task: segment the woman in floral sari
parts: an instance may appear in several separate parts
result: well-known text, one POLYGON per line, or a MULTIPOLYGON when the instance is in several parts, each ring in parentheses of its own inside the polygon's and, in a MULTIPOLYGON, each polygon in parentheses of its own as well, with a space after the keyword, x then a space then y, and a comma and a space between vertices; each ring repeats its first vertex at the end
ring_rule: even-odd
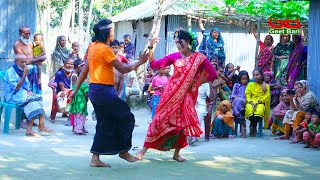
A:
MULTIPOLYGON (((175 149, 173 159, 180 162, 187 161, 179 153, 181 149, 187 146, 187 137, 200 137, 202 132, 196 112, 195 105, 197 99, 198 89, 201 84, 205 82, 212 81, 218 76, 209 61, 202 53, 194 52, 198 44, 195 33, 191 31, 177 30, 175 33, 175 41, 179 52, 171 54, 159 60, 155 61, 151 50, 149 59, 151 68, 161 68, 173 64, 175 69, 174 73, 170 78, 164 89, 153 120, 149 126, 143 149, 136 154, 138 158, 142 159, 148 148, 151 148, 166 151, 171 149, 175 149)), ((155 39, 152 39, 150 43, 149 49, 152 50, 155 39)))
POLYGON ((295 46, 294 50, 290 53, 287 71, 287 75, 288 87, 292 89, 296 80, 297 80, 300 73, 301 68, 302 64, 301 57, 304 51, 303 42, 301 35, 293 35, 293 43, 295 46))
POLYGON ((281 85, 287 85, 286 76, 287 78, 287 69, 289 54, 293 51, 294 47, 294 45, 290 40, 291 35, 283 34, 281 35, 280 36, 280 41, 273 50, 273 53, 275 57, 274 73, 276 81, 281 83, 281 85))
POLYGON ((204 26, 202 20, 199 20, 199 26, 203 35, 203 39, 201 43, 198 51, 204 54, 208 57, 210 58, 214 56, 218 57, 219 65, 219 66, 224 67, 225 65, 225 61, 226 57, 224 47, 224 42, 220 31, 219 28, 213 28, 210 32, 210 34, 206 35, 204 26))
POLYGON ((263 72, 270 71, 272 72, 273 68, 273 57, 274 57, 272 53, 273 47, 274 49, 273 43, 274 41, 272 36, 271 35, 267 35, 265 38, 264 42, 260 41, 259 40, 260 50, 258 58, 258 66, 263 72))

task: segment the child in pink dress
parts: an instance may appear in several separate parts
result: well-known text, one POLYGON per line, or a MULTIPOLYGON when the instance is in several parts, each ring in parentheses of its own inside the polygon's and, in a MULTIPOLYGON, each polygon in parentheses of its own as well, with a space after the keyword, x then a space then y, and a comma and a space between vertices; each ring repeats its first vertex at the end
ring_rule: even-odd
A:
POLYGON ((156 109, 160 101, 160 97, 163 91, 163 89, 166 84, 168 80, 168 77, 165 75, 167 74, 166 67, 162 68, 161 67, 158 71, 158 74, 152 79, 151 86, 151 90, 154 91, 155 91, 153 96, 152 99, 151 103, 152 111, 152 119, 153 119, 156 109))

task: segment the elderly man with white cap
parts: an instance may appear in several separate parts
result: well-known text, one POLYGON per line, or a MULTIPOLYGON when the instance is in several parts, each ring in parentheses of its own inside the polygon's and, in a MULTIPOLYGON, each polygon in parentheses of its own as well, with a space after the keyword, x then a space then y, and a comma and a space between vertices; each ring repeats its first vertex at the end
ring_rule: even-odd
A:
POLYGON ((34 94, 28 89, 30 84, 27 78, 29 71, 27 64, 26 66, 27 58, 24 54, 17 54, 15 57, 15 62, 12 67, 7 70, 4 79, 3 85, 4 91, 4 95, 6 102, 23 106, 24 112, 26 115, 28 123, 28 127, 26 131, 26 135, 29 136, 39 137, 39 135, 32 131, 32 127, 35 120, 38 116, 39 122, 38 130, 42 132, 52 132, 52 130, 46 128, 44 124, 44 112, 42 100, 41 96, 34 94))

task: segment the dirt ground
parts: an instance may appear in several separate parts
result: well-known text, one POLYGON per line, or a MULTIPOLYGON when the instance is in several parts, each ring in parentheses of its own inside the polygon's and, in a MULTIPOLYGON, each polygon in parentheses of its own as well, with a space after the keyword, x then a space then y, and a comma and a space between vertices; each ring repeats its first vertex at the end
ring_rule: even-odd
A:
MULTIPOLYGON (((50 128, 54 129, 54 133, 50 134, 42 134, 41 138, 25 137, 25 129, 14 130, 12 125, 9 135, 2 135, 3 124, 1 124, 0 147, 0 180, 23 179, 23 180, 34 179, 195 179, 199 178, 222 179, 305 179, 312 180, 320 179, 320 150, 316 149, 304 149, 302 144, 297 144, 293 145, 286 141, 275 141, 273 136, 269 135, 270 131, 266 130, 264 138, 252 138, 214 139, 209 142, 204 142, 203 138, 193 146, 189 146, 182 151, 182 155, 188 159, 188 162, 180 163, 172 160, 173 151, 167 152, 162 152, 154 150, 149 151, 143 160, 135 163, 129 163, 121 159, 117 156, 102 156, 102 160, 111 164, 112 168, 95 168, 89 167, 89 162, 91 157, 90 150, 95 130, 95 126, 96 122, 91 120, 91 115, 89 115, 86 124, 89 134, 85 136, 79 136, 72 134, 71 127, 63 126, 67 118, 60 118, 62 114, 58 114, 57 122, 53 124, 47 120, 46 123, 50 128)), ((151 118, 151 112, 147 109, 141 109, 137 110, 132 110, 136 118, 136 123, 140 126, 135 128, 133 136, 133 147, 141 148, 147 131, 148 123, 151 118)), ((46 114, 49 115, 51 106, 51 91, 44 82, 44 102, 46 114)), ((88 112, 92 112, 92 107, 90 104, 88 112)), ((131 150, 131 153, 136 153, 136 150, 131 150)))

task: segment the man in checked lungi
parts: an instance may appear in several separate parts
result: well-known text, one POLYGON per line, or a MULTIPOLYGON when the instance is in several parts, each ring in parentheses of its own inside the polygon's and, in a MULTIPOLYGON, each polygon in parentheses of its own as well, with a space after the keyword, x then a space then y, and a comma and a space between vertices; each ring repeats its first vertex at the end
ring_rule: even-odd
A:
POLYGON ((35 120, 37 118, 39 119, 39 123, 38 130, 42 132, 46 132, 49 133, 53 131, 45 127, 44 122, 44 112, 42 98, 40 95, 34 94, 28 89, 30 84, 27 77, 29 70, 27 64, 26 66, 27 58, 24 54, 17 54, 15 57, 15 61, 12 67, 7 70, 5 75, 3 84, 4 94, 5 101, 8 103, 15 104, 22 106, 28 122, 28 126, 26 132, 27 136, 39 137, 39 135, 32 131, 32 127, 35 120))

